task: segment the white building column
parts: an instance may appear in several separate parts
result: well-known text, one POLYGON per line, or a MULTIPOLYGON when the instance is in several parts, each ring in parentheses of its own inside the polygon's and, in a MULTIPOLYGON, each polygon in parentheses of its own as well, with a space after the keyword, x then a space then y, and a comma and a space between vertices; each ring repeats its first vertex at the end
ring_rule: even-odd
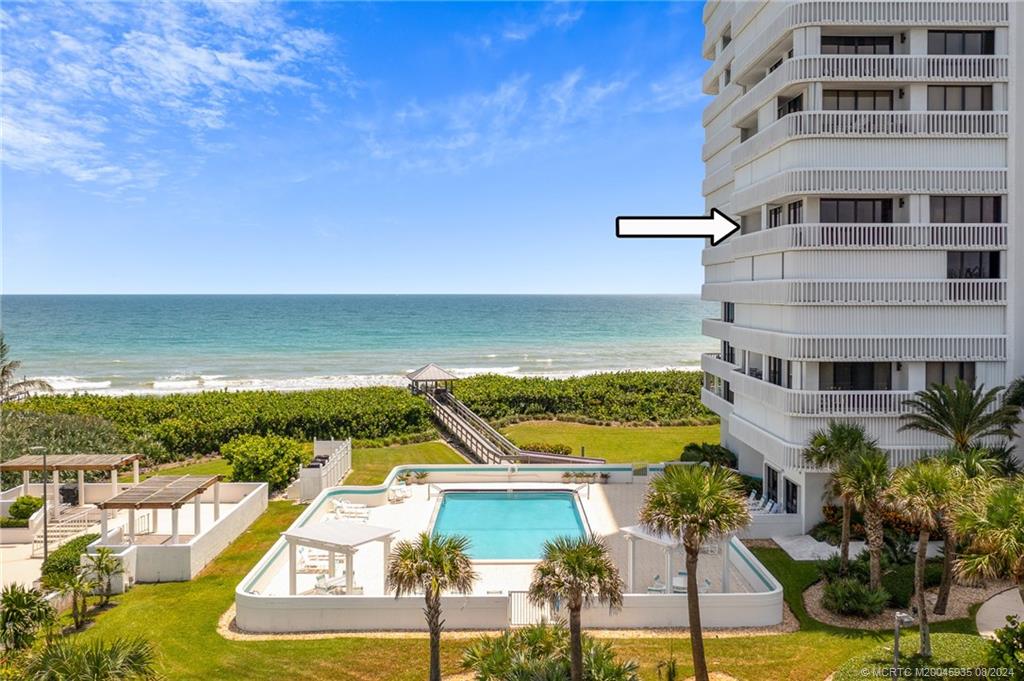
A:
POLYGON ((118 492, 118 473, 116 469, 112 469, 110 472, 111 496, 116 496, 118 492))
POLYGON ((721 551, 723 563, 722 576, 722 593, 730 593, 730 572, 729 568, 730 560, 730 553, 731 537, 725 537, 722 541, 724 547, 722 551, 721 551))
POLYGON ((140 481, 140 463, 138 459, 135 459, 132 463, 133 480, 133 484, 138 485, 140 481))
POLYGON ((128 511, 128 523, 129 543, 133 544, 135 543, 136 523, 135 509, 131 507, 128 511))
POLYGON ((289 574, 289 595, 296 595, 297 589, 297 548, 294 542, 289 539, 288 544, 289 566, 288 565, 289 574))
POLYGON ((151 528, 151 533, 156 534, 158 533, 159 521, 159 509, 151 509, 151 520, 150 524, 151 528))
POLYGON ((30 471, 24 470, 26 471, 22 471, 22 496, 29 496, 30 484, 30 478, 31 476, 30 471))
POLYGON ((105 510, 104 512, 101 513, 100 525, 101 523, 101 542, 105 541, 108 531, 108 516, 105 510))
POLYGON ((59 491, 59 471, 55 469, 52 473, 52 497, 53 501, 52 512, 52 516, 55 520, 59 515, 60 500, 59 491))
POLYGON ((172 530, 170 542, 172 544, 178 544, 179 528, 179 507, 174 507, 171 511, 172 530))
POLYGON ((345 570, 345 578, 346 594, 351 594, 353 589, 354 575, 354 566, 353 568, 355 550, 350 550, 345 552, 346 559, 345 570))
POLYGON ((626 593, 634 593, 635 555, 635 538, 630 534, 626 534, 625 537, 627 544, 627 563, 626 570, 627 574, 626 587, 626 593))
POLYGON ((198 536, 201 532, 202 521, 201 520, 201 495, 197 495, 194 499, 194 529, 193 536, 198 536))
POLYGON ((78 506, 82 506, 85 505, 85 470, 77 470, 78 496, 78 506))
POLYGON ((673 578, 672 569, 672 546, 664 547, 666 579, 665 580, 666 588, 666 593, 671 594, 672 592, 672 582, 673 578))
POLYGON ((214 484, 214 519, 215 523, 219 518, 220 512, 220 483, 219 481, 214 484))
POLYGON ((336 575, 336 553, 333 549, 328 552, 328 577, 333 579, 336 575))

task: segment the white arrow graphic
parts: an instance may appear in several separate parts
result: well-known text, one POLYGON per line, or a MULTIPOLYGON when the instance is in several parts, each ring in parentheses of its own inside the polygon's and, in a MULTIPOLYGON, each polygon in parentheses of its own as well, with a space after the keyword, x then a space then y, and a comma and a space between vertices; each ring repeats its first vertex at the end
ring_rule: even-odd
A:
POLYGON ((710 238, 712 247, 740 229, 740 225, 717 209, 712 207, 710 215, 684 216, 620 216, 616 218, 616 236, 620 238, 710 238))

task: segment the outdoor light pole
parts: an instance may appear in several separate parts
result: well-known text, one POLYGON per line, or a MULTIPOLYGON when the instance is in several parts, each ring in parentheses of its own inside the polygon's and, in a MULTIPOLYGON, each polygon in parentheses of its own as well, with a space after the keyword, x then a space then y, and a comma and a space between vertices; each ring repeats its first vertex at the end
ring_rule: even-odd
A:
POLYGON ((47 480, 47 471, 46 448, 42 446, 34 446, 29 448, 30 452, 36 453, 41 451, 42 455, 42 460, 43 518, 43 538, 44 542, 43 553, 44 564, 48 557, 48 524, 49 510, 47 507, 47 491, 48 487, 47 480))
POLYGON ((914 618, 909 614, 902 612, 895 613, 895 627, 894 650, 894 669, 899 668, 899 663, 900 651, 899 649, 901 626, 909 626, 913 624, 914 618))

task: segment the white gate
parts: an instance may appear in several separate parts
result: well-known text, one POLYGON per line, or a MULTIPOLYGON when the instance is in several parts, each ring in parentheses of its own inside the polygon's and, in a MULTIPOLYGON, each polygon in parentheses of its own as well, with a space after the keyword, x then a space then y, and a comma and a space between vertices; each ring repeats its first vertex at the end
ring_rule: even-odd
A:
POLYGON ((526 626, 543 622, 553 622, 556 618, 549 602, 542 605, 537 605, 531 602, 526 591, 509 591, 509 610, 508 614, 510 627, 526 626))

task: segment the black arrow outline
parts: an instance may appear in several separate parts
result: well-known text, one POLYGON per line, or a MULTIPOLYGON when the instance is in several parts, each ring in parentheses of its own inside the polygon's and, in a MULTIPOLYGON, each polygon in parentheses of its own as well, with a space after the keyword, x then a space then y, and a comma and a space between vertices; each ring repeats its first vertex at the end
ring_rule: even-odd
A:
POLYGON ((709 238, 712 246, 717 245, 740 229, 741 225, 716 208, 712 208, 709 215, 669 216, 616 216, 616 237, 625 239, 636 238, 709 238), (700 220, 713 222, 717 216, 723 218, 735 227, 717 239, 713 233, 661 235, 655 234, 622 234, 620 228, 620 220, 700 220))

